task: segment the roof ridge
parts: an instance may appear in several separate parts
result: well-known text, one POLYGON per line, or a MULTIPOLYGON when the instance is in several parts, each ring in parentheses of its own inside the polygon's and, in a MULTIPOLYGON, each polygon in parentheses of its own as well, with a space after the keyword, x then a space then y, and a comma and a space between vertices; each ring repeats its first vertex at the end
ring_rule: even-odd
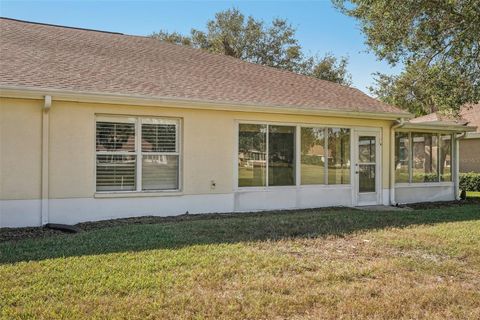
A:
POLYGON ((76 27, 61 25, 47 23, 31 21, 19 19, 11 18, 0 16, 0 20, 1 19, 13 21, 31 24, 40 25, 46 26, 63 28, 70 29, 79 30, 96 32, 103 33, 121 35, 125 35, 125 34, 118 32, 109 31, 94 29, 86 28, 76 27))

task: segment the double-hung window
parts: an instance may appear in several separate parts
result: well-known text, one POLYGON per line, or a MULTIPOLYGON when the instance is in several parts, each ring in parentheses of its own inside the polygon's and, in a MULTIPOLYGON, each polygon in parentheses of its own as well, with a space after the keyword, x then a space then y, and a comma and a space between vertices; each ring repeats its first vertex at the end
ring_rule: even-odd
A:
POLYGON ((175 119, 138 117, 107 117, 99 116, 96 120, 96 191, 148 191, 179 190, 179 171, 180 163, 179 140, 179 120, 175 119))

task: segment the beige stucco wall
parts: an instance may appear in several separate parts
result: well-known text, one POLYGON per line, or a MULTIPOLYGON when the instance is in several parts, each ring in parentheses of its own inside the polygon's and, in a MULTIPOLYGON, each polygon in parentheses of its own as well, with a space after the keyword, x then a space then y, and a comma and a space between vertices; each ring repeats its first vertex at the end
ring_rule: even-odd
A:
MULTIPOLYGON (((289 115, 203 110, 179 108, 116 105, 55 101, 55 96, 50 113, 49 197, 53 199, 93 197, 95 192, 95 129, 95 114, 178 117, 182 119, 183 169, 183 195, 233 193, 236 136, 235 123, 239 120, 291 123, 307 123, 337 126, 377 127, 382 129, 382 189, 389 189, 389 129, 392 122, 384 120, 357 119, 296 115, 289 115), (217 188, 211 189, 211 180, 215 180, 217 188)), ((1 182, 1 199, 36 199, 40 198, 41 142, 41 108, 44 101, 34 100, 0 98, 1 109, 1 154, 0 158, 1 182)))
POLYGON ((42 102, 38 100, 16 100, 0 99, 0 200, 9 199, 39 199, 41 190, 41 139, 42 125, 41 110, 42 102))
POLYGON ((461 139, 459 142, 459 172, 480 172, 480 138, 476 138, 474 139, 461 139))

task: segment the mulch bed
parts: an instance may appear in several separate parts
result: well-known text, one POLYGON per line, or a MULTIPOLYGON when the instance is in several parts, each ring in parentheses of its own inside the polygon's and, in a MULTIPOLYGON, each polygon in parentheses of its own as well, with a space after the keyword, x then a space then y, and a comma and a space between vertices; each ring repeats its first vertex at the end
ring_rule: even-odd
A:
POLYGON ((11 241, 22 240, 30 238, 46 238, 51 236, 56 235, 64 234, 64 232, 58 230, 54 230, 42 227, 27 227, 23 228, 0 228, 0 242, 11 241))
MULTIPOLYGON (((287 214, 293 210, 282 210, 280 211, 257 212, 251 213, 222 213, 200 214, 185 214, 177 216, 163 217, 148 216, 127 218, 81 223, 75 225, 81 232, 86 231, 113 227, 136 224, 148 224, 171 223, 176 223, 184 221, 218 219, 222 219, 231 217, 250 216, 250 217, 268 214, 287 214)), ((27 227, 25 228, 0 228, 0 242, 23 240, 30 238, 45 238, 57 235, 65 234, 67 232, 51 229, 44 227, 27 227)), ((480 210, 480 198, 468 198, 470 199, 459 201, 429 202, 410 204, 407 206, 415 210, 436 209, 446 207, 458 207, 471 204, 479 204, 480 210)), ((302 212, 326 210, 344 210, 344 207, 331 207, 327 208, 307 209, 292 211, 302 211, 302 212)))
POLYGON ((480 209, 480 198, 469 198, 465 200, 456 201, 456 200, 452 201, 430 202, 424 202, 420 203, 408 204, 407 206, 415 210, 435 209, 449 207, 460 207, 464 205, 478 204, 479 206, 479 211, 480 209))

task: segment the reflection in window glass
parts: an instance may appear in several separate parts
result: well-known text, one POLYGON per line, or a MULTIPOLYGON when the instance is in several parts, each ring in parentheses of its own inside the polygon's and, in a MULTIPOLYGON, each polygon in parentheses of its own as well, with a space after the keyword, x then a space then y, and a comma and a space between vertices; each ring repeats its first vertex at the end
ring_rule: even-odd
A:
POLYGON ((376 137, 372 136, 360 136, 358 140, 359 174, 359 192, 375 192, 376 187, 375 184, 376 155, 376 137))
POLYGON ((375 180, 375 173, 376 165, 374 164, 360 164, 359 167, 359 192, 363 193, 368 192, 374 192, 376 191, 375 180))
POLYGON ((376 152, 375 148, 375 144, 376 138, 371 136, 360 136, 358 141, 359 145, 359 162, 362 163, 375 163, 376 152))
POLYGON ((177 125, 174 123, 161 123, 161 119, 156 121, 160 123, 142 123, 142 152, 177 152, 176 148, 177 136, 176 138, 177 125))
POLYGON ((267 127, 266 125, 252 124, 239 124, 239 140, 238 163, 238 183, 239 187, 254 186, 266 186, 266 139, 267 127))
POLYGON ((452 173, 451 169, 452 161, 452 148, 451 135, 440 135, 440 156, 439 160, 440 176, 440 181, 452 181, 452 173))
POLYGON ((128 152, 135 152, 135 123, 122 123, 96 121, 96 151, 128 152))
POLYGON ((178 155, 144 155, 142 159, 142 190, 175 190, 179 188, 178 177, 178 155))
POLYGON ((409 135, 407 132, 396 132, 395 135, 395 181, 398 183, 409 183, 409 159, 410 151, 409 153, 410 148, 409 135))
POLYGON ((438 153, 438 140, 437 136, 429 133, 412 133, 413 147, 413 163, 412 182, 431 182, 438 181, 437 165, 438 161, 437 157, 438 153))
POLYGON ((301 128, 301 184, 325 184, 325 163, 326 159, 325 148, 325 128, 301 128))
POLYGON ((104 155, 96 155, 96 185, 97 191, 133 191, 136 187, 136 183, 135 179, 136 175, 136 159, 135 155, 102 154, 104 155))
POLYGON ((269 126, 268 145, 268 181, 268 186, 278 186, 295 185, 295 127, 291 126, 269 126))
POLYGON ((328 184, 350 184, 350 129, 336 128, 328 128, 328 184))

